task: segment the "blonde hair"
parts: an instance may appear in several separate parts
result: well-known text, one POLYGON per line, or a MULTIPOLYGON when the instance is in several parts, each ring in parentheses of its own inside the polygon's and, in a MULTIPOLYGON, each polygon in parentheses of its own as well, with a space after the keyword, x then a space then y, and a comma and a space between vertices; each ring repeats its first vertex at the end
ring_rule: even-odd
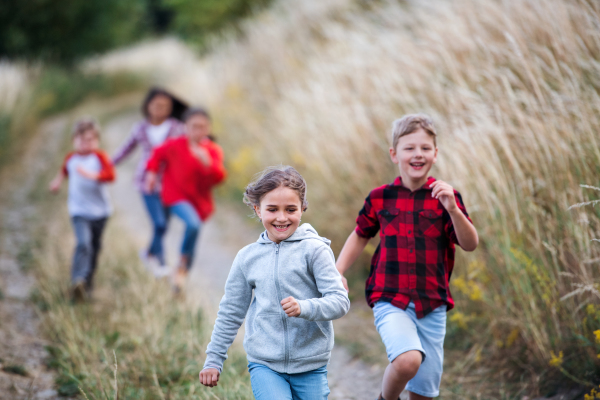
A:
POLYGON ((74 138, 90 130, 94 131, 97 137, 100 135, 100 126, 98 122, 95 118, 88 116, 79 118, 73 125, 72 134, 74 138))
POLYGON ((399 139, 402 137, 422 129, 433 137, 434 144, 437 148, 436 138, 437 134, 431 117, 422 113, 416 114, 408 114, 399 119, 395 120, 392 125, 392 144, 394 149, 396 149, 399 139))
POLYGON ((260 203, 263 197, 268 193, 282 186, 284 186, 296 191, 300 199, 302 211, 306 211, 308 206, 308 202, 306 198, 307 186, 306 182, 302 176, 291 166, 280 165, 268 167, 254 177, 254 179, 246 188, 243 199, 244 203, 250 207, 255 211, 253 207, 260 207, 260 203))

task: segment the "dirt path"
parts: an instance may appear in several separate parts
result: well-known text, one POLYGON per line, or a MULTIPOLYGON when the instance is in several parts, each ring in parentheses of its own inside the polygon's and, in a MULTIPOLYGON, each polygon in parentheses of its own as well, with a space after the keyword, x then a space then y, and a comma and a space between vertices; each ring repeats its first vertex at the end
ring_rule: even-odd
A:
POLYGON ((28 269, 32 256, 31 229, 39 225, 39 221, 35 221, 36 213, 29 199, 38 184, 40 173, 53 158, 58 146, 62 143, 61 136, 66 128, 67 118, 63 116, 45 121, 21 158, 19 165, 11 166, 4 171, 1 179, 2 187, 0 198, 0 289, 3 294, 0 299, 0 399, 58 399, 54 386, 54 375, 44 364, 47 354, 44 346, 48 344, 41 336, 39 326, 40 320, 30 296, 35 286, 35 279, 28 269), (20 372, 18 366, 23 368, 20 372))
MULTIPOLYGON (((232 262, 238 250, 243 246, 255 240, 261 230, 259 224, 251 221, 242 213, 225 204, 219 204, 215 215, 203 228, 196 258, 188 284, 187 292, 191 299, 205 306, 211 315, 215 315, 232 262)), ((383 372, 381 367, 368 365, 357 359, 352 359, 349 352, 343 346, 336 346, 333 352, 328 375, 331 392, 331 399, 347 400, 360 399, 375 399, 380 392, 380 382, 383 372)), ((117 182, 112 186, 111 194, 115 210, 115 217, 124 220, 136 244, 141 249, 146 246, 150 236, 150 224, 140 197, 131 185, 133 173, 139 153, 119 166, 117 182)), ((138 118, 137 113, 119 115, 104 125, 104 146, 113 152, 124 139, 132 125, 138 118)), ((165 242, 169 266, 176 263, 183 227, 178 219, 172 219, 165 242)), ((238 341, 243 333, 238 333, 238 341)))

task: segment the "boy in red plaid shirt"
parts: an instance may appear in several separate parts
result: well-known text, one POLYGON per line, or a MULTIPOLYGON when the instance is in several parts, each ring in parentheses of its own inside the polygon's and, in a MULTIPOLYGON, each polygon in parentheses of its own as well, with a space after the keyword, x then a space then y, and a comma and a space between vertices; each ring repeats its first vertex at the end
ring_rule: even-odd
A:
POLYGON ((347 282, 343 275, 361 253, 370 239, 379 231, 380 243, 372 258, 370 274, 366 283, 366 298, 374 311, 376 327, 384 343, 390 364, 384 374, 380 399, 397 399, 406 386, 411 400, 429 399, 438 396, 443 364, 443 344, 446 326, 446 312, 455 306, 448 286, 454 263, 455 243, 467 251, 474 251, 478 244, 478 234, 468 215, 460 194, 447 183, 427 176, 437 157, 436 132, 431 118, 423 114, 407 115, 393 123, 390 155, 393 162, 398 165, 400 174, 393 183, 376 188, 370 192, 357 219, 357 226, 347 240, 338 258, 337 266, 347 290, 347 282))

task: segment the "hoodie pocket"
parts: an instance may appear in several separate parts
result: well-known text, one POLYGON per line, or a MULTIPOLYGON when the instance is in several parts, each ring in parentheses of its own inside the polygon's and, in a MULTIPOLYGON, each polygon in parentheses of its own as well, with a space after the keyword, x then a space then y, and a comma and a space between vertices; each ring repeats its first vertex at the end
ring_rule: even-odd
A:
POLYGON ((290 340, 292 344, 291 359, 299 359, 312 357, 330 352, 333 347, 333 330, 331 321, 309 321, 298 318, 290 319, 294 321, 290 325, 290 340))
POLYGON ((256 316, 251 323, 252 328, 245 340, 244 346, 247 354, 257 359, 269 361, 279 361, 285 359, 284 331, 282 317, 280 313, 263 313, 256 316))

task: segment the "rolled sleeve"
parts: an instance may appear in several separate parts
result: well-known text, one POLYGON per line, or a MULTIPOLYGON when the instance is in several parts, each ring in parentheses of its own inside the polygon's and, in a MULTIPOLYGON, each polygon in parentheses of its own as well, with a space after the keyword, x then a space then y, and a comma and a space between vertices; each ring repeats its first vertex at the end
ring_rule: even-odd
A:
POLYGON ((372 193, 370 193, 365 200, 363 207, 360 211, 358 216, 356 220, 356 226, 355 231, 358 236, 365 238, 372 238, 376 235, 380 228, 379 221, 376 214, 376 211, 373 206, 371 201, 371 197, 372 193))

